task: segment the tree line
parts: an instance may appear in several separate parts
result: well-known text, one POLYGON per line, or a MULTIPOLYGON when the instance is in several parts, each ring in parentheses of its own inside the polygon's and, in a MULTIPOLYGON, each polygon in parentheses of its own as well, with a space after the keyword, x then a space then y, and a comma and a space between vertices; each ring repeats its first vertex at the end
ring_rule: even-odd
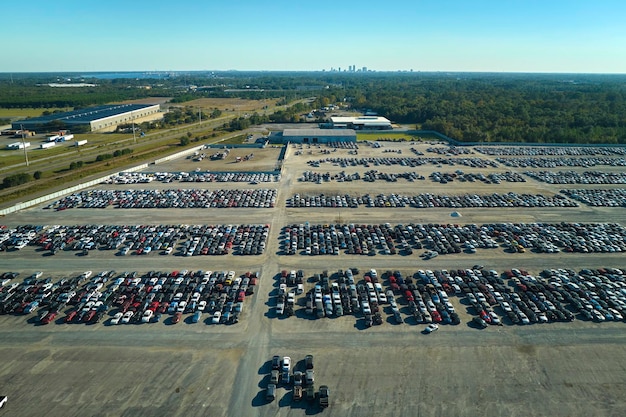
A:
MULTIPOLYGON (((551 143, 591 143, 626 144, 626 75, 526 74, 368 72, 362 73, 314 72, 241 72, 207 73, 197 72, 167 79, 140 79, 91 80, 99 87, 69 88, 51 88, 44 83, 57 80, 49 74, 22 75, 11 81, 0 75, 0 107, 78 107, 150 96, 171 96, 175 102, 206 97, 233 97, 253 99, 278 98, 281 104, 307 97, 316 97, 312 103, 303 103, 269 115, 255 115, 235 119, 227 125, 228 130, 244 129, 254 124, 273 122, 298 122, 301 113, 333 103, 349 104, 355 109, 375 112, 397 123, 413 125, 416 129, 435 130, 460 141, 551 143), (148 83, 150 89, 138 88, 148 83)), ((197 119, 197 112, 185 109, 179 114, 173 114, 164 122, 169 125, 189 122, 197 119)), ((201 118, 218 117, 212 113, 201 118)))

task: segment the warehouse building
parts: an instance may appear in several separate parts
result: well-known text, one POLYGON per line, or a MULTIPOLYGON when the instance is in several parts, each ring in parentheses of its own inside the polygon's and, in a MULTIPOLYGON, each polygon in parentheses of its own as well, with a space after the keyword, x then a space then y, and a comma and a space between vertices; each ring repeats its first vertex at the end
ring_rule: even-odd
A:
POLYGON ((337 142, 356 142, 356 134, 354 130, 348 129, 337 130, 312 128, 308 128, 304 129, 284 129, 284 131, 275 133, 269 137, 270 143, 284 144, 289 143, 318 144, 337 142))
POLYGON ((125 123, 130 123, 134 120, 160 112, 160 106, 157 104, 118 104, 116 105, 108 105, 88 108, 21 120, 12 123, 12 129, 23 129, 36 131, 45 130, 55 122, 62 122, 65 128, 70 129, 80 126, 80 130, 95 131, 110 128, 125 123))
POLYGON ((392 128, 391 122, 386 117, 376 116, 341 117, 335 116, 330 118, 331 126, 334 129, 343 129, 366 130, 391 130, 392 128))

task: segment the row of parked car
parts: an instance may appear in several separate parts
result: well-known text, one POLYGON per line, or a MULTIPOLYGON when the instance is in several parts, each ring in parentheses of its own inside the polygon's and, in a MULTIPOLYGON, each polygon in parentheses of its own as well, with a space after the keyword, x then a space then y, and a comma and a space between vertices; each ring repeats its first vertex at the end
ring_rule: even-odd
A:
POLYGON ((433 181, 442 184, 446 184, 456 180, 460 182, 474 182, 479 181, 486 184, 499 184, 502 182, 526 182, 525 178, 519 174, 511 171, 499 172, 495 172, 487 174, 479 173, 466 173, 460 170, 453 172, 434 172, 428 176, 433 181))
MULTIPOLYGON (((314 275, 316 285, 305 294, 306 314, 319 317, 337 317, 352 314, 362 317, 366 326, 383 324, 382 312, 386 309, 398 325, 405 322, 401 312, 402 308, 413 319, 413 323, 460 324, 459 314, 449 298, 456 297, 464 302, 475 326, 484 327, 491 325, 544 323, 560 321, 572 321, 578 316, 582 320, 607 321, 623 321, 626 316, 626 275, 623 270, 615 268, 585 269, 578 272, 564 269, 546 269, 538 276, 534 276, 523 270, 513 269, 500 273, 475 265, 472 269, 444 270, 420 270, 405 277, 400 271, 387 271, 380 275, 374 268, 365 273, 362 280, 355 278, 359 271, 356 267, 329 275, 327 271, 314 275)), ((286 281, 286 291, 293 293, 289 288, 292 282, 286 281)), ((292 308, 299 303, 290 296, 292 308)), ((434 331, 439 327, 432 326, 425 332, 434 331)))
POLYGON ((481 274, 477 271, 468 271, 466 275, 475 285, 471 291, 466 292, 468 302, 472 305, 479 317, 476 321, 482 327, 493 323, 495 315, 493 308, 498 307, 511 323, 518 324, 546 323, 556 321, 572 321, 577 316, 583 320, 606 321, 623 321, 626 316, 626 277, 621 269, 614 268, 601 268, 597 270, 584 269, 578 272, 564 269, 546 269, 538 276, 534 276, 523 270, 515 269, 505 271, 505 276, 510 279, 513 288, 489 281, 489 277, 498 276, 494 270, 481 274))
POLYGON ((276 397, 276 393, 277 387, 281 384, 286 387, 293 387, 293 399, 296 401, 301 401, 305 395, 308 401, 313 401, 317 398, 319 406, 328 408, 330 391, 327 385, 321 385, 319 391, 315 391, 315 380, 314 357, 315 356, 308 354, 301 363, 293 364, 291 357, 287 356, 282 357, 277 355, 273 356, 271 362, 270 381, 266 389, 266 401, 273 401, 276 397))
POLYGON ((329 275, 327 271, 315 275, 316 285, 306 293, 306 314, 319 318, 328 317, 338 317, 351 314, 362 318, 366 327, 383 324, 383 313, 386 309, 397 325, 405 322, 401 312, 402 307, 413 319, 414 323, 433 323, 460 324, 460 319, 454 307, 449 301, 447 293, 443 291, 434 291, 435 286, 414 285, 414 278, 410 277, 404 278, 400 271, 387 271, 380 277, 376 269, 371 269, 363 275, 363 279, 355 278, 359 273, 358 268, 352 268, 329 275), (383 281, 387 282, 387 288, 383 287, 383 281))
POLYGON ((517 147, 509 146, 484 146, 480 147, 473 147, 476 151, 486 155, 497 156, 595 156, 599 155, 606 156, 626 156, 626 148, 622 147, 590 147, 568 146, 549 147, 535 146, 521 146, 517 147))
POLYGON ((391 173, 383 172, 376 170, 369 170, 361 174, 357 172, 349 174, 344 171, 337 173, 332 173, 328 172, 324 173, 311 171, 305 171, 299 179, 302 182, 314 182, 320 184, 323 182, 329 182, 333 181, 340 182, 345 182, 358 181, 362 180, 368 182, 375 182, 379 180, 390 182, 397 182, 398 179, 403 179, 410 182, 418 180, 424 180, 425 177, 415 172, 391 173))
POLYGON ((246 224, 236 225, 114 225, 93 224, 89 225, 22 225, 11 228, 0 228, 0 250, 13 249, 18 250, 30 245, 39 247, 48 253, 54 254, 60 251, 82 251, 86 255, 91 250, 115 250, 118 255, 159 253, 163 255, 176 254, 187 256, 206 255, 225 255, 230 253, 244 255, 255 255, 263 253, 265 249, 270 226, 246 224))
POLYGON ((116 208, 201 208, 271 208, 275 205, 277 193, 276 189, 220 189, 216 190, 196 189, 169 189, 139 190, 135 189, 123 190, 105 190, 97 189, 73 193, 47 206, 48 209, 63 210, 74 208, 106 208, 112 206, 116 208))
MULTIPOLYGON (((472 148, 468 147, 446 146, 432 146, 427 148, 427 152, 435 153, 441 155, 468 155, 474 153, 472 148)), ((412 151, 416 148, 411 148, 412 151)))
POLYGON ((584 203, 590 206, 601 207, 626 207, 626 189, 623 188, 619 189, 571 189, 561 190, 562 193, 573 199, 584 203))
POLYGON ((626 166, 626 158, 620 157, 610 157, 579 157, 575 158, 567 157, 560 157, 556 158, 550 157, 518 157, 496 158, 496 161, 508 167, 521 168, 547 168, 570 167, 583 167, 606 166, 619 167, 626 166))
POLYGON ((78 276, 54 281, 50 278, 42 278, 42 272, 34 273, 21 282, 16 282, 17 273, 4 273, 0 290, 0 314, 37 314, 39 324, 48 324, 65 311, 64 323, 97 323, 116 310, 109 323, 115 324, 159 322, 163 315, 171 315, 171 324, 177 324, 184 314, 190 314, 191 323, 200 322, 204 313, 211 316, 206 322, 228 324, 237 323, 244 307, 245 299, 253 294, 259 278, 259 273, 248 272, 239 276, 233 271, 194 271, 183 270, 171 272, 152 271, 142 276, 134 272, 118 274, 113 271, 105 271, 94 275, 89 270, 78 276))
POLYGON ((393 225, 389 224, 291 224, 282 230, 282 247, 285 254, 292 255, 299 253, 310 255, 340 254, 342 252, 349 254, 412 254, 414 249, 427 249, 428 257, 439 255, 464 252, 473 253, 480 249, 508 248, 512 251, 521 252, 528 250, 547 253, 568 252, 590 253, 595 252, 626 252, 626 228, 616 223, 498 223, 478 225, 438 224, 418 224, 414 223, 393 225))
POLYGON ((400 207, 423 208, 496 208, 525 207, 529 208, 540 207, 579 207, 578 203, 558 194, 554 195, 532 194, 520 194, 512 192, 507 193, 473 194, 464 194, 456 195, 421 193, 416 195, 386 194, 372 195, 368 194, 362 195, 337 194, 330 195, 320 194, 314 194, 302 195, 298 193, 286 201, 288 207, 301 208, 317 207, 322 208, 358 208, 362 206, 369 208, 396 208, 400 207))
POLYGON ((456 158, 446 157, 363 157, 359 158, 353 157, 329 157, 320 159, 306 161, 311 167, 320 167, 321 164, 328 163, 336 166, 345 167, 351 167, 361 166, 365 167, 376 166, 396 166, 417 167, 425 165, 446 165, 451 166, 460 165, 475 168, 493 168, 499 165, 495 162, 484 158, 468 157, 460 157, 456 158))
POLYGON ((585 171, 584 172, 568 171, 525 171, 524 174, 536 180, 551 184, 626 184, 626 173, 620 172, 585 171))
POLYGON ((231 172, 217 172, 197 171, 195 172, 124 172, 113 175, 103 182, 106 184, 129 184, 148 183, 155 181, 164 183, 179 182, 238 182, 257 183, 278 182, 280 179, 280 173, 231 172))

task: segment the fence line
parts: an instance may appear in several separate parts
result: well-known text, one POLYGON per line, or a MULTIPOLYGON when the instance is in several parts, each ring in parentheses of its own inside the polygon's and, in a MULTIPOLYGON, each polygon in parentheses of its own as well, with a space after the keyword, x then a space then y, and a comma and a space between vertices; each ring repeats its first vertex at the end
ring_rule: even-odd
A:
POLYGON ((0 216, 3 216, 12 213, 35 206, 44 202, 60 198, 61 197, 101 183, 113 175, 119 174, 121 172, 132 172, 141 170, 147 168, 148 164, 142 164, 137 166, 126 169, 113 174, 109 174, 105 176, 76 185, 57 192, 52 193, 24 202, 18 203, 10 207, 0 210, 0 216))

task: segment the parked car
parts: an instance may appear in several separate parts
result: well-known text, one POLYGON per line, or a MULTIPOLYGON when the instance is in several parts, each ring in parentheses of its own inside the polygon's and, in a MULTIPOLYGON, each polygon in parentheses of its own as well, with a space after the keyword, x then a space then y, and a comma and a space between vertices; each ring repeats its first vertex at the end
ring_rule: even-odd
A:
POLYGON ((293 397, 294 401, 301 401, 301 400, 303 396, 303 387, 299 385, 295 385, 293 391, 293 397))
POLYGON ((293 375, 293 382, 294 386, 302 385, 303 383, 303 375, 301 371, 295 371, 293 375))
POLYGON ((121 320, 121 323, 126 324, 130 323, 130 321, 133 315, 133 312, 131 311, 127 311, 123 316, 121 320))
POLYGON ((276 386, 279 382, 280 377, 280 373, 279 370, 275 369, 274 368, 271 372, 270 377, 270 383, 272 384, 276 384, 276 386))
POLYGON ((276 385, 274 384, 270 384, 267 386, 266 393, 266 400, 269 401, 274 401, 276 393, 276 385))
POLYGON ((212 323, 215 324, 219 324, 221 319, 221 315, 222 315, 221 311, 216 311, 213 315, 212 319, 212 323))
POLYGON ((282 370, 285 371, 290 371, 291 365, 291 359, 289 356, 285 356, 282 360, 282 370))
POLYGON ((274 355, 272 359, 272 369, 280 369, 281 365, 281 360, 280 356, 276 355, 274 355))
POLYGON ((115 314, 113 318, 112 317, 109 324, 116 325, 120 323, 120 321, 124 315, 124 313, 120 312, 119 312, 115 314))
POLYGON ((307 386, 310 386, 314 384, 314 370, 312 369, 307 369, 305 372, 305 381, 307 386))
POLYGON ((326 385, 322 385, 321 387, 320 385, 319 396, 319 403, 320 407, 325 408, 329 406, 329 399, 330 391, 328 386, 326 385))
POLYGON ((433 332, 439 329, 439 325, 435 323, 432 323, 428 325, 424 331, 424 332, 428 334, 433 332))

